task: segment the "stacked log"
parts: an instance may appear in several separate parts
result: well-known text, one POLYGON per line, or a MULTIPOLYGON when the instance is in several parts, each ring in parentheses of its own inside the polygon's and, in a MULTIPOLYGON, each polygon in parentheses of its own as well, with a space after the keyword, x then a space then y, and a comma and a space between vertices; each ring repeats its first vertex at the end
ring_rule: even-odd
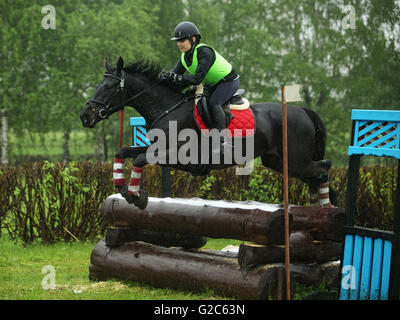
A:
MULTIPOLYGON (((340 264, 340 260, 342 253, 342 230, 344 223, 344 209, 340 208, 307 207, 293 206, 289 206, 289 211, 293 217, 293 224, 289 239, 290 247, 290 252, 291 272, 294 277, 296 282, 308 285, 318 285, 324 278, 328 287, 337 287, 340 264), (310 266, 315 270, 311 272, 310 266)), ((281 245, 264 245, 244 243, 239 248, 238 261, 242 269, 249 270, 265 264, 284 263, 285 259, 285 246, 281 245)))
POLYGON ((284 239, 283 228, 284 224, 283 209, 278 206, 273 206, 264 204, 256 205, 238 201, 219 201, 205 200, 196 198, 192 199, 150 198, 144 211, 127 202, 119 194, 108 197, 102 207, 103 214, 107 222, 114 227, 138 228, 164 232, 177 232, 204 237, 234 239, 253 242, 265 245, 283 243, 284 239))
MULTIPOLYGON (((102 280, 116 278, 146 282, 158 287, 167 287, 191 290, 209 288, 222 295, 243 299, 265 299, 269 297, 281 297, 284 290, 284 279, 283 210, 280 205, 271 205, 248 201, 214 201, 195 198, 193 199, 149 198, 147 209, 141 210, 128 203, 119 195, 112 195, 105 202, 102 209, 105 218, 110 226, 105 238, 98 243, 92 252, 90 268, 90 280, 102 280), (237 239, 247 242, 240 245, 239 254, 229 254, 219 251, 200 249, 206 242, 207 237, 237 239)), ((341 250, 341 230, 344 219, 344 210, 339 208, 322 208, 290 206, 290 241, 292 286, 297 282, 306 284, 317 285, 325 278, 334 279, 339 269, 339 261, 341 250)))
MULTIPOLYGON (((292 232, 290 235, 290 261, 297 263, 322 263, 340 259, 342 247, 342 230, 344 222, 344 209, 340 208, 306 207, 290 206, 289 211, 293 217, 293 223, 292 232)), ((285 247, 280 245, 272 245, 268 246, 249 244, 241 244, 239 251, 239 262, 242 267, 255 266, 269 263, 284 262, 284 257, 285 247)))
POLYGON ((133 228, 117 227, 109 227, 105 237, 105 244, 111 248, 118 247, 128 242, 141 241, 166 247, 200 248, 204 246, 207 241, 206 237, 192 235, 173 232, 165 232, 133 228))
POLYGON ((306 231, 310 233, 314 240, 325 240, 338 242, 342 240, 342 230, 344 222, 344 209, 342 208, 309 207, 295 206, 289 206, 289 211, 293 216, 293 231, 306 231))
POLYGON ((95 246, 91 256, 90 275, 90 280, 105 280, 113 278, 145 282, 157 287, 166 287, 194 291, 201 291, 205 289, 210 289, 219 294, 226 296, 238 297, 242 299, 259 299, 275 295, 277 271, 283 267, 279 265, 268 265, 252 270, 245 275, 241 271, 236 259, 228 258, 211 254, 187 252, 177 248, 168 248, 141 242, 128 243, 112 250, 108 249, 103 240, 95 246))

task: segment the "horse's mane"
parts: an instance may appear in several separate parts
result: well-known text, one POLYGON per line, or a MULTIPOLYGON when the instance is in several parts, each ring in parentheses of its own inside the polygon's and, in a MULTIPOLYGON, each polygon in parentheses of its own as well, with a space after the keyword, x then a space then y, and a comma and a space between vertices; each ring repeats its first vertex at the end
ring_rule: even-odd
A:
POLYGON ((153 78, 158 78, 162 70, 161 66, 157 63, 145 60, 141 60, 136 62, 131 63, 123 68, 124 71, 128 73, 138 73, 142 74, 148 78, 150 79, 153 78))
MULTIPOLYGON (((160 64, 146 60, 139 60, 139 61, 131 63, 124 67, 123 66, 123 71, 124 71, 130 74, 137 73, 142 74, 152 82, 159 79, 160 74, 163 70, 160 64)), ((177 93, 182 94, 182 91, 185 87, 181 85, 175 85, 167 83, 162 84, 177 93)))

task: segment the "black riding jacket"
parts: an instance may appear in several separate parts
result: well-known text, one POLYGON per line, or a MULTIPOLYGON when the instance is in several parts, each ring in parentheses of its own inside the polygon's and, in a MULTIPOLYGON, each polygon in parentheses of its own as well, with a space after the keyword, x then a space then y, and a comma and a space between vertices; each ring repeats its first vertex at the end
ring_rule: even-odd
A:
MULTIPOLYGON (((183 76, 182 84, 189 86, 190 85, 197 85, 201 83, 204 79, 207 73, 216 60, 214 51, 210 48, 206 46, 202 46, 197 49, 197 53, 198 65, 196 71, 194 75, 188 74, 182 75, 187 71, 181 62, 180 58, 173 70, 174 73, 178 74, 183 76)), ((193 49, 189 52, 185 53, 184 60, 189 67, 192 63, 193 57, 193 49)), ((230 81, 236 79, 237 75, 234 69, 232 67, 232 71, 221 81, 230 81)), ((217 83, 214 87, 219 84, 217 83)))

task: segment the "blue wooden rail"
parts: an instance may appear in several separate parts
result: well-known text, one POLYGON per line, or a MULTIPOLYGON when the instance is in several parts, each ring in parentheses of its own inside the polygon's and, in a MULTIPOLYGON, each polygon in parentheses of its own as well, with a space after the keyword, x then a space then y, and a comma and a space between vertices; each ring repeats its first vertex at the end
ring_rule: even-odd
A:
MULTIPOLYGON (((133 147, 143 147, 148 146, 152 143, 147 139, 146 120, 142 117, 130 117, 130 125, 132 126, 133 134, 133 147)), ((162 167, 162 197, 171 197, 172 192, 171 189, 171 179, 170 168, 166 167, 162 167)))
POLYGON ((358 227, 345 227, 345 241, 343 257, 342 278, 340 297, 341 300, 388 300, 390 278, 392 249, 392 243, 395 239, 394 233, 390 232, 358 227))
POLYGON ((340 296, 340 300, 376 300, 399 299, 400 283, 400 249, 398 237, 400 230, 400 111, 384 110, 352 110, 353 125, 351 143, 348 149, 349 161, 349 172, 346 199, 346 225, 344 229, 344 244, 342 260, 342 278, 340 296), (398 171, 394 213, 394 232, 385 231, 354 226, 354 219, 356 208, 357 189, 361 156, 372 156, 394 157, 398 160, 398 171))
POLYGON ((145 125, 145 119, 142 117, 131 117, 130 120, 130 125, 132 126, 133 132, 133 147, 141 147, 150 145, 150 141, 147 138, 147 131, 145 125))

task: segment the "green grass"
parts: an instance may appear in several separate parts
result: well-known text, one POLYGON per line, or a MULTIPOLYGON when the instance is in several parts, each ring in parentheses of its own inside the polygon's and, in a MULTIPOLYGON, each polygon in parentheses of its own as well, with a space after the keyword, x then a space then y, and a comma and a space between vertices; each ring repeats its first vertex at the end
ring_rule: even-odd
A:
MULTIPOLYGON (((51 245, 45 245, 36 243, 25 246, 13 242, 2 237, 0 241, 0 300, 212 300, 231 299, 215 294, 212 290, 208 290, 200 292, 182 291, 165 288, 156 288, 147 284, 130 281, 114 280, 96 282, 88 280, 89 273, 90 255, 96 243, 86 242, 75 242, 67 243, 61 242, 51 245), (51 265, 55 270, 55 289, 44 290, 41 283, 48 273, 42 273, 43 267, 51 265)), ((219 250, 228 245, 239 245, 242 241, 225 239, 209 239, 204 248, 219 250)), ((316 290, 322 292, 326 291, 323 284, 318 288, 309 287, 296 284, 294 299, 301 300, 308 294, 316 290)))
MULTIPOLYGON (((121 300, 127 299, 132 300, 166 300, 171 299, 176 300, 223 299, 225 298, 214 294, 211 290, 201 293, 154 288, 148 285, 129 281, 114 280, 114 281, 95 282, 88 279, 90 255, 95 243, 83 243, 79 242, 69 243, 62 242, 51 245, 32 244, 27 246, 16 244, 4 238, 0 238, 0 300, 8 299, 15 300, 121 300), (45 290, 42 287, 42 281, 49 273, 42 273, 43 266, 52 265, 56 272, 56 289, 45 290)), ((227 240, 210 240, 206 247, 212 249, 220 249, 229 244, 238 245, 241 241, 227 240)))

